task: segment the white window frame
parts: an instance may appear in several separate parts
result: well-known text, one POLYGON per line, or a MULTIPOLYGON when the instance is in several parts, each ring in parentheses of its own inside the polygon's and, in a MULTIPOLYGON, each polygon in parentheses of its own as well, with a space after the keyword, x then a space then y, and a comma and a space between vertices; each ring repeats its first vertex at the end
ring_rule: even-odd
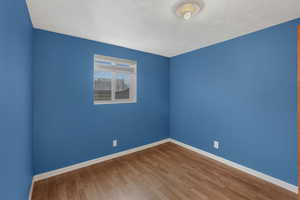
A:
MULTIPOLYGON (((106 56, 100 55, 94 55, 94 68, 93 72, 95 72, 96 68, 96 60, 100 60, 107 61, 115 63, 125 64, 129 65, 132 70, 132 72, 127 72, 132 75, 131 76, 131 82, 129 90, 130 94, 130 98, 128 99, 115 99, 116 74, 119 72, 123 73, 127 73, 123 71, 113 70, 107 70, 108 72, 112 72, 112 88, 111 92, 112 96, 112 100, 110 100, 98 101, 94 99, 94 92, 95 86, 94 73, 93 76, 93 101, 94 105, 103 104, 113 104, 132 103, 136 103, 137 89, 137 62, 135 61, 124 59, 106 56)), ((104 69, 100 69, 104 71, 106 70, 104 69)))

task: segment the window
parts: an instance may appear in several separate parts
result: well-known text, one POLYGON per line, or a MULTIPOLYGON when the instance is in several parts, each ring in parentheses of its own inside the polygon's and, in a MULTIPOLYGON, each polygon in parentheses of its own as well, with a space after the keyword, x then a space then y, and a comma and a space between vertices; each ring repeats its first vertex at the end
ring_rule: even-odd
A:
POLYGON ((98 55, 94 55, 94 104, 99 104, 122 103, 131 103, 136 102, 136 67, 137 65, 135 61, 128 60, 110 57, 98 55))

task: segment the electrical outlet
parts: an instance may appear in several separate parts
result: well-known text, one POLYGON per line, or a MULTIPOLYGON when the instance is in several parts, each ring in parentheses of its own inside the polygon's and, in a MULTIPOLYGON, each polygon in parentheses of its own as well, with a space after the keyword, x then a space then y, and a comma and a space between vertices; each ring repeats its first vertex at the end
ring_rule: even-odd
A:
POLYGON ((113 140, 113 147, 115 147, 119 144, 117 144, 117 140, 113 140))
POLYGON ((213 147, 216 149, 219 149, 219 141, 214 141, 213 143, 213 147))

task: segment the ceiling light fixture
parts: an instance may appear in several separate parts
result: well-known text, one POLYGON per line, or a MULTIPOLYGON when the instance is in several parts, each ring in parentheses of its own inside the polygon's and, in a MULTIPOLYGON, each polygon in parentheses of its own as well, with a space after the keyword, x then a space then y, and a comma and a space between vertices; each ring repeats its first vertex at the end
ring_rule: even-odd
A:
POLYGON ((186 1, 179 3, 176 7, 176 15, 183 18, 183 19, 188 20, 193 16, 194 16, 203 8, 203 4, 202 1, 198 0, 199 1, 193 0, 189 0, 191 1, 186 1))

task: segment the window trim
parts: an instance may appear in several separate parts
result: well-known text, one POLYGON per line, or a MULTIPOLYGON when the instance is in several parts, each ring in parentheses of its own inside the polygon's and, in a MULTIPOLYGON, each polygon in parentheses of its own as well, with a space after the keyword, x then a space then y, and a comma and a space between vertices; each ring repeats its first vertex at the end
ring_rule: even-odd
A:
MULTIPOLYGON (((106 56, 96 54, 94 55, 93 66, 93 103, 94 105, 113 104, 135 103, 137 103, 137 62, 135 61, 119 58, 106 56), (130 65, 131 66, 129 67, 133 69, 133 73, 128 72, 132 77, 131 76, 130 94, 132 93, 132 89, 134 93, 131 98, 127 99, 120 99, 108 100, 100 101, 94 100, 94 93, 95 83, 94 79, 95 65, 95 61, 96 59, 105 60, 112 62, 126 64, 130 65)), ((114 89, 115 91, 115 77, 117 72, 113 72, 111 71, 113 75, 112 82, 112 99, 115 94, 114 89)), ((125 73, 127 73, 126 72, 122 72, 125 73)))

